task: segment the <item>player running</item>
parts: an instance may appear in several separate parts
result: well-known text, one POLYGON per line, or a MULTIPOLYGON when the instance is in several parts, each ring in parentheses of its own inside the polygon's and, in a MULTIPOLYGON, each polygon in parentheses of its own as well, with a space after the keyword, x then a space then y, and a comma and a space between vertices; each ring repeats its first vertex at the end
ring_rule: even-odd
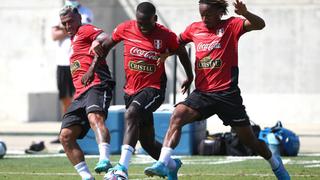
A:
POLYGON ((165 137, 159 160, 150 167, 145 169, 145 174, 149 176, 167 176, 172 177, 174 172, 177 178, 177 172, 170 171, 168 166, 173 150, 178 144, 180 139, 182 127, 186 124, 205 119, 215 114, 223 121, 224 125, 229 125, 235 130, 242 142, 260 155, 269 162, 274 173, 278 179, 284 180, 291 179, 280 158, 273 155, 268 148, 265 143, 257 139, 252 130, 248 116, 242 103, 242 99, 238 85, 238 39, 245 33, 254 30, 260 30, 264 28, 265 24, 263 19, 247 10, 246 5, 241 1, 237 0, 234 2, 235 12, 245 18, 231 17, 225 20, 220 19, 223 15, 227 14, 227 8, 228 4, 226 0, 199 0, 199 9, 202 21, 193 23, 187 27, 185 31, 180 36, 180 42, 185 45, 186 43, 193 42, 196 48, 196 54, 195 71, 196 75, 195 82, 196 89, 189 95, 185 101, 178 104, 173 113, 170 121, 170 125, 165 137))
POLYGON ((70 59, 70 68, 74 85, 76 89, 74 100, 63 117, 61 129, 59 137, 68 158, 79 174, 84 179, 89 180, 94 179, 85 162, 84 155, 76 141, 76 139, 83 138, 91 127, 95 133, 97 143, 99 147, 99 161, 94 170, 98 173, 103 171, 107 172, 111 165, 109 158, 110 137, 109 132, 104 123, 108 112, 108 108, 110 103, 115 82, 112 80, 109 69, 104 58, 94 58, 94 56, 89 50, 94 40, 104 39, 107 35, 100 29, 90 24, 82 25, 81 22, 81 16, 76 7, 66 6, 61 10, 60 15, 61 22, 65 28, 67 32, 71 37, 71 43, 72 51, 70 59))
MULTIPOLYGON (((182 83, 182 91, 186 92, 193 80, 192 67, 184 46, 179 46, 177 35, 165 27, 157 23, 157 18, 155 6, 148 2, 144 2, 137 5, 136 16, 136 20, 127 21, 122 23, 115 28, 111 37, 105 40, 102 45, 95 48, 97 54, 102 55, 109 52, 109 50, 121 41, 124 41, 124 64, 126 83, 124 87, 125 95, 124 97, 127 110, 125 114, 126 127, 121 154, 119 162, 115 167, 110 169, 108 174, 104 177, 108 178, 113 172, 123 172, 127 175, 130 160, 137 142, 139 140, 142 146, 151 157, 157 160, 159 157, 162 145, 155 140, 153 117, 153 112, 163 103, 165 96, 166 80, 165 67, 161 57, 165 54, 175 54, 179 55, 180 61, 184 68, 188 78, 182 83)), ((182 163, 178 160, 170 160, 169 165, 171 169, 179 168, 182 163)))

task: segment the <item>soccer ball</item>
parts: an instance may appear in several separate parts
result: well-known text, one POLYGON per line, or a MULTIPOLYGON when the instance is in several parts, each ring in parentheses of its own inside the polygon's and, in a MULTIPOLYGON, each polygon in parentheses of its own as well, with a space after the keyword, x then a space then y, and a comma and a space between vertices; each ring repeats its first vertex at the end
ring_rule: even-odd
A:
POLYGON ((7 147, 6 149, 6 144, 2 141, 0 141, 0 159, 3 158, 6 153, 7 147))
POLYGON ((113 170, 115 171, 110 171, 104 176, 104 180, 128 180, 128 176, 123 171, 113 170))

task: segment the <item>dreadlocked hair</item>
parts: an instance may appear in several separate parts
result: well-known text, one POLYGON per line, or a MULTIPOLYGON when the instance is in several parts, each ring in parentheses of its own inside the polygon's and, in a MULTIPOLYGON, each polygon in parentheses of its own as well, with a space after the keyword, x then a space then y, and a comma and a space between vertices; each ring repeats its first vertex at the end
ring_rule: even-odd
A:
POLYGON ((227 9, 228 5, 228 4, 227 0, 199 0, 199 3, 204 4, 210 5, 211 6, 215 6, 222 9, 223 11, 223 15, 226 15, 228 11, 227 9))

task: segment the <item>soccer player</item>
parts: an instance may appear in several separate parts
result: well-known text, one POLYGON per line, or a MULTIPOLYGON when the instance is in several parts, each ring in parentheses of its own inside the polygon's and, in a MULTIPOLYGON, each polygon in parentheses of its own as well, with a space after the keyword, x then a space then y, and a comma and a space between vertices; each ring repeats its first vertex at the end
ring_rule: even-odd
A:
MULTIPOLYGON (((73 99, 72 98, 74 94, 75 90, 72 80, 72 76, 71 76, 69 59, 71 51, 71 43, 70 38, 64 28, 61 24, 60 17, 59 19, 59 23, 52 27, 51 34, 53 40, 57 42, 58 48, 56 55, 57 70, 56 72, 58 93, 61 106, 61 111, 63 115, 71 103, 73 99)), ((93 15, 92 11, 88 8, 84 6, 77 0, 65 0, 65 6, 71 6, 76 7, 81 15, 81 20, 82 24, 93 24, 93 15)), ((55 140, 51 141, 51 143, 60 143, 59 138, 55 140)))
MULTIPOLYGON (((184 46, 179 46, 178 38, 174 33, 165 27, 157 23, 156 9, 154 5, 148 2, 142 2, 137 6, 136 13, 136 20, 132 20, 124 22, 117 26, 114 30, 111 37, 100 43, 102 45, 97 45, 94 49, 98 55, 108 54, 109 50, 121 41, 124 41, 124 64, 126 83, 124 87, 125 95, 125 103, 127 109, 125 115, 126 126, 120 159, 118 164, 113 168, 109 169, 109 172, 105 177, 113 171, 124 172, 127 176, 127 172, 130 160, 137 142, 139 140, 142 146, 151 157, 157 160, 159 157, 162 145, 155 140, 153 121, 153 113, 163 102, 165 97, 166 77, 164 64, 162 60, 162 56, 166 58, 166 54, 177 54, 187 74, 187 78, 182 85, 182 93, 186 92, 193 80, 192 70, 190 61, 184 46)), ((169 163, 171 169, 180 168, 181 164, 180 160, 171 160, 169 163)))
POLYGON ((196 75, 195 82, 196 89, 189 95, 185 101, 178 104, 173 113, 170 121, 170 125, 166 134, 159 160, 150 167, 145 169, 145 174, 151 176, 155 175, 160 176, 166 176, 169 174, 168 163, 173 150, 178 144, 180 139, 182 127, 186 124, 205 119, 215 114, 223 121, 224 125, 229 125, 235 130, 242 142, 260 155, 269 162, 275 175, 279 179, 290 179, 289 175, 282 163, 281 158, 272 154, 264 142, 257 139, 252 130, 248 116, 242 103, 242 99, 238 85, 238 39, 245 33, 254 30, 260 30, 264 28, 265 24, 263 19, 247 10, 246 6, 242 1, 237 0, 233 3, 237 14, 245 18, 233 17, 223 20, 220 18, 227 13, 227 8, 228 4, 226 0, 199 0, 199 9, 202 21, 193 23, 187 27, 185 31, 180 36, 181 45, 191 42, 195 44, 196 54, 195 71, 196 75))
POLYGON ((92 25, 87 24, 83 25, 81 23, 81 16, 76 7, 66 6, 60 11, 60 18, 62 24, 71 38, 71 42, 72 52, 70 58, 70 66, 73 82, 76 90, 73 101, 63 118, 59 137, 68 158, 82 178, 83 179, 94 179, 85 162, 84 155, 76 141, 79 138, 83 138, 91 127, 95 134, 100 154, 99 161, 94 170, 98 173, 104 171, 106 172, 111 166, 109 159, 110 149, 109 151, 110 135, 108 130, 105 126, 104 120, 105 121, 112 95, 112 91, 115 84, 111 77, 109 69, 104 58, 93 58, 96 57, 93 53, 89 51, 93 41, 97 39, 104 39, 107 35, 100 29, 92 25))

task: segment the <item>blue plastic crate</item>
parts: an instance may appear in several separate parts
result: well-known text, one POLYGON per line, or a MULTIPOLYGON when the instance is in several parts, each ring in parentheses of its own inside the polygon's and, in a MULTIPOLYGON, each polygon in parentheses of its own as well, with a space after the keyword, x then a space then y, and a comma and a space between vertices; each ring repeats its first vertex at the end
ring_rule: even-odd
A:
MULTIPOLYGON (((175 148, 173 153, 176 155, 191 155, 198 154, 198 146, 202 139, 205 139, 206 135, 206 120, 202 120, 204 121, 199 121, 189 124, 185 125, 182 129, 181 138, 179 143, 177 147, 175 148)), ((163 142, 166 132, 169 126, 171 114, 172 114, 172 110, 161 110, 154 112, 154 123, 156 139, 161 142, 163 142)))
MULTIPOLYGON (((105 122, 106 126, 109 130, 111 138, 110 145, 110 153, 113 154, 120 154, 121 152, 121 148, 123 140, 124 130, 124 114, 125 110, 124 106, 111 106, 109 109, 107 120, 105 122)), ((86 154, 98 155, 99 153, 98 146, 95 139, 95 135, 92 129, 91 128, 83 139, 76 140, 82 150, 86 154)))

